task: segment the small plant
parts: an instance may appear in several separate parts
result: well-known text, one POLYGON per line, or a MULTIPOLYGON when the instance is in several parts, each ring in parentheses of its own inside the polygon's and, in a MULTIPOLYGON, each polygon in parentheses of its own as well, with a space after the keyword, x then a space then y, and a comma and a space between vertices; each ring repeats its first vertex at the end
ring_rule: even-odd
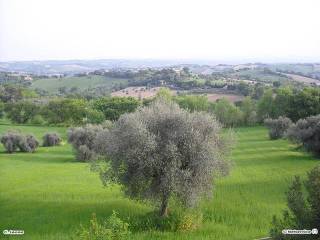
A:
MULTIPOLYGON (((293 235, 291 236, 285 236, 281 233, 283 229, 320 229, 320 166, 317 166, 308 173, 308 177, 305 183, 303 184, 297 175, 286 193, 288 210, 284 210, 282 218, 278 218, 274 215, 272 222, 272 227, 270 231, 271 238, 276 240, 291 239, 301 239, 293 235), (308 197, 306 198, 303 189, 304 184, 308 197)), ((310 236, 306 236, 302 239, 320 239, 318 236, 312 235, 310 236)))
POLYGON ((179 222, 177 226, 177 231, 190 231, 198 229, 201 226, 202 222, 203 219, 202 214, 196 214, 186 213, 181 217, 179 222))
POLYGON ((188 210, 179 208, 169 212, 167 217, 158 216, 157 212, 150 212, 146 215, 131 219, 130 226, 136 231, 157 231, 182 232, 186 232, 195 230, 199 228, 202 224, 203 218, 201 213, 197 213, 193 211, 188 210))
POLYGON ((60 145, 60 144, 62 140, 60 136, 56 133, 46 133, 43 137, 43 145, 44 147, 48 147, 53 146, 60 145))
POLYGON ((274 140, 277 139, 284 137, 286 132, 290 126, 291 126, 292 122, 289 118, 284 117, 280 117, 277 119, 271 119, 269 118, 264 121, 265 126, 269 129, 269 135, 270 139, 274 140))
POLYGON ((97 219, 95 214, 92 215, 92 219, 90 220, 90 224, 88 228, 85 227, 81 225, 79 230, 78 230, 74 239, 81 240, 122 240, 127 239, 130 234, 129 228, 129 224, 120 219, 115 211, 113 211, 112 215, 102 224, 99 223, 97 219))
POLYGON ((30 119, 31 124, 38 125, 45 125, 46 123, 46 122, 40 114, 35 115, 31 120, 30 119))

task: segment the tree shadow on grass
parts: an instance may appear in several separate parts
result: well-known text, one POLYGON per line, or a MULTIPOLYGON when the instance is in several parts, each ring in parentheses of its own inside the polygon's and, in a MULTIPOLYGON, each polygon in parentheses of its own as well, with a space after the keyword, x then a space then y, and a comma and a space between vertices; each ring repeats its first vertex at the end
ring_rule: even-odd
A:
POLYGON ((16 152, 14 153, 0 152, 0 157, 3 158, 10 159, 10 161, 21 161, 25 162, 44 163, 81 163, 75 159, 74 155, 70 153, 56 152, 45 152, 37 153, 39 152, 32 153, 16 152))

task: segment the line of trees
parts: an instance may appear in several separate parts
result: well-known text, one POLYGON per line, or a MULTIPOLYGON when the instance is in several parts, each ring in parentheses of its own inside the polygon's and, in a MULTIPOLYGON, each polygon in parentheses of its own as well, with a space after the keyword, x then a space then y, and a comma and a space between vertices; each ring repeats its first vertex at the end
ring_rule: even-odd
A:
MULTIPOLYGON (((169 90, 163 89, 158 93, 157 97, 164 97, 172 100, 177 103, 182 108, 187 109, 192 112, 197 111, 212 112, 225 127, 248 126, 263 122, 267 118, 277 118, 281 116, 286 117, 295 122, 300 119, 320 113, 320 89, 316 88, 306 88, 301 90, 297 90, 289 88, 279 88, 276 90, 269 89, 265 91, 260 99, 256 100, 249 96, 245 98, 240 102, 233 103, 225 99, 221 99, 214 103, 209 101, 205 95, 184 95, 172 96, 169 90)), ((21 99, 18 97, 14 100, 7 100, 0 103, 0 117, 5 114, 12 122, 22 124, 29 123, 33 124, 66 125, 80 125, 88 123, 98 124, 106 120, 116 121, 122 114, 135 111, 138 107, 150 104, 154 99, 139 100, 131 97, 103 97, 91 100, 87 100, 83 98, 56 98, 49 100, 43 101, 27 99, 21 99)))

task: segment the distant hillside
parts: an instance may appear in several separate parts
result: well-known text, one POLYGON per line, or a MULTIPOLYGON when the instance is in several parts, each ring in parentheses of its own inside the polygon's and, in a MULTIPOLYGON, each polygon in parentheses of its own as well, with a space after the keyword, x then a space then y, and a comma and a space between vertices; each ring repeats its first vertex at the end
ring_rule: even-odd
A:
POLYGON ((76 88, 79 90, 84 90, 90 88, 102 87, 110 92, 112 88, 118 85, 123 84, 127 84, 128 80, 127 79, 113 78, 104 76, 90 75, 89 76, 77 77, 50 78, 46 78, 34 80, 31 86, 32 88, 37 89, 35 88, 41 89, 47 91, 51 93, 58 93, 59 89, 66 88, 70 89, 72 88, 76 88))
POLYGON ((65 74, 70 75, 78 73, 89 72, 100 69, 121 69, 154 68, 160 68, 184 64, 184 63, 195 64, 190 60, 185 61, 173 60, 137 60, 115 59, 108 59, 106 60, 60 60, 38 61, 26 61, 4 62, 0 62, 0 71, 11 72, 22 72, 39 75, 61 74, 65 74))

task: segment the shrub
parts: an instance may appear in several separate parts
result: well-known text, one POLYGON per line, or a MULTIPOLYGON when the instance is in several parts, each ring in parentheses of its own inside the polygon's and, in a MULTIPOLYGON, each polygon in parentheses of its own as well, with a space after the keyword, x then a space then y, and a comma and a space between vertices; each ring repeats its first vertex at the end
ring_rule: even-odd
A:
POLYGON ((240 107, 241 112, 242 110, 243 116, 243 121, 244 125, 254 125, 257 121, 257 116, 255 102, 249 97, 247 97, 241 102, 240 107))
POLYGON ((21 144, 21 151, 28 152, 35 152, 36 149, 39 145, 39 143, 37 139, 32 135, 28 135, 27 134, 25 143, 21 144))
POLYGON ((44 147, 48 147, 53 146, 60 145, 60 144, 62 140, 58 134, 56 133, 46 133, 43 137, 43 145, 44 147))
MULTIPOLYGON (((286 195, 287 195, 287 203, 289 210, 285 210, 282 218, 278 218, 274 215, 272 222, 272 227, 270 231, 271 238, 276 240, 289 239, 302 239, 296 236, 285 236, 281 233, 283 229, 320 229, 320 204, 319 206, 320 198, 320 165, 309 171, 307 180, 304 184, 308 196, 307 198, 304 196, 303 185, 301 182, 300 178, 296 176, 286 195)), ((306 236, 305 235, 303 239, 319 239, 319 237, 315 235, 306 236)))
POLYGON ((175 100, 181 108, 187 109, 192 112, 195 111, 208 111, 210 106, 210 104, 208 100, 208 97, 203 95, 198 96, 196 95, 186 95, 182 96, 179 96, 175 98, 175 100))
POLYGON ((20 133, 16 132, 9 132, 2 136, 1 138, 1 142, 8 153, 12 153, 16 151, 18 149, 23 152, 34 152, 39 145, 39 143, 36 138, 32 135, 27 135, 25 136, 20 133))
POLYGON ((223 98, 219 100, 218 100, 216 104, 215 103, 214 113, 218 121, 227 127, 233 127, 241 125, 243 116, 242 112, 235 105, 224 98, 223 98))
POLYGON ((280 117, 277 119, 271 119, 269 118, 264 121, 265 126, 269 129, 269 135, 270 139, 278 139, 284 137, 285 134, 288 129, 291 125, 292 123, 290 119, 285 117, 280 117))
POLYGON ((22 101, 22 100, 18 102, 8 103, 7 103, 5 107, 5 111, 7 116, 12 122, 17 123, 26 123, 32 120, 32 118, 36 115, 37 115, 40 110, 40 107, 36 104, 30 101, 22 101))
POLYGON ((190 213, 187 213, 182 215, 179 222, 178 223, 177 227, 177 231, 190 231, 198 229, 201 226, 203 218, 201 213, 194 214, 190 213))
POLYGON ((100 125, 103 127, 101 128, 107 129, 111 129, 113 125, 113 122, 109 120, 107 120, 103 121, 100 125))
POLYGON ((105 97, 99 99, 94 102, 94 109, 95 109, 104 113, 106 119, 111 120, 113 121, 118 119, 122 114, 130 112, 134 112, 139 106, 140 105, 140 101, 132 97, 114 97, 108 98, 110 97, 105 97))
POLYGON ((36 125, 45 125, 46 123, 46 122, 41 115, 38 114, 36 115, 31 119, 30 123, 36 125))
POLYGON ((20 139, 22 137, 21 134, 20 134, 16 132, 7 132, 6 134, 1 137, 1 142, 8 153, 12 153, 16 151, 17 150, 19 145, 20 139))
POLYGON ((305 119, 301 119, 291 126, 288 130, 287 135, 290 140, 297 143, 302 145, 306 150, 314 153, 318 155, 320 154, 320 115, 316 115, 318 116, 312 116, 305 119))
POLYGON ((95 155, 96 156, 94 151, 89 149, 86 145, 80 145, 77 150, 76 153, 76 159, 80 161, 86 161, 94 159, 95 155))
POLYGON ((88 228, 85 227, 81 225, 79 230, 78 230, 74 239, 81 240, 121 240, 128 239, 128 238, 130 234, 129 228, 129 224, 125 222, 118 217, 116 212, 114 211, 110 217, 102 224, 99 223, 97 219, 95 214, 92 215, 92 219, 90 220, 90 224, 88 228))
POLYGON ((94 145, 95 139, 98 133, 103 131, 103 130, 102 126, 89 124, 84 127, 82 127, 72 128, 68 130, 68 141, 73 147, 76 152, 76 159, 80 161, 85 161, 95 159, 96 155, 94 151, 94 145))
POLYGON ((87 103, 85 100, 79 99, 53 99, 45 106, 43 108, 41 113, 45 120, 50 124, 62 124, 66 125, 73 124, 81 124, 85 118, 86 116, 86 110, 87 103))
POLYGON ((105 119, 104 113, 100 111, 94 109, 90 109, 90 108, 86 110, 87 123, 95 124, 99 124, 103 122, 105 119))

